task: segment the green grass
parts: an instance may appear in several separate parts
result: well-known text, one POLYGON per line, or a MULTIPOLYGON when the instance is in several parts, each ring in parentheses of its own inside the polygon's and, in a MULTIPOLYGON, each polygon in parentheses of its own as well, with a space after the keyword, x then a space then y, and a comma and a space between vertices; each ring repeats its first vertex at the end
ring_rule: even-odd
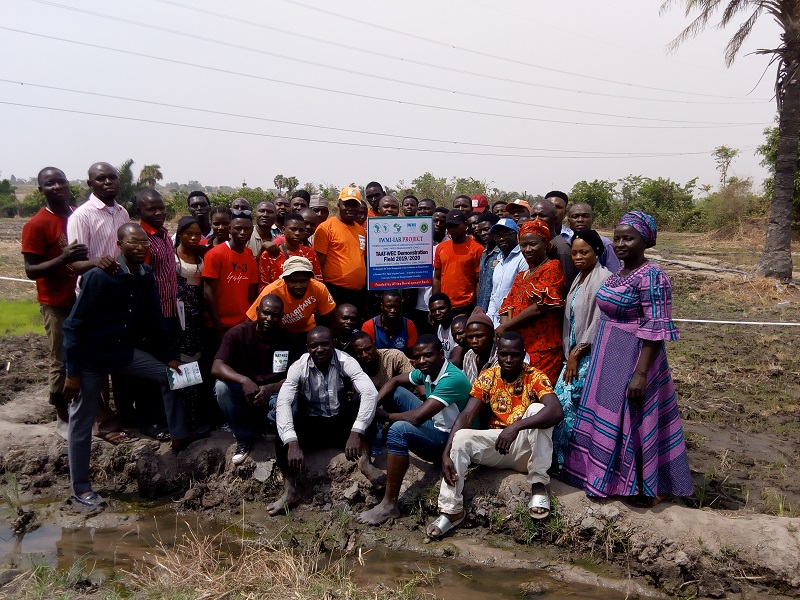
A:
POLYGON ((45 334, 44 328, 43 319, 39 311, 39 307, 37 301, 27 300, 0 300, 0 335, 9 336, 17 336, 29 333, 45 334))

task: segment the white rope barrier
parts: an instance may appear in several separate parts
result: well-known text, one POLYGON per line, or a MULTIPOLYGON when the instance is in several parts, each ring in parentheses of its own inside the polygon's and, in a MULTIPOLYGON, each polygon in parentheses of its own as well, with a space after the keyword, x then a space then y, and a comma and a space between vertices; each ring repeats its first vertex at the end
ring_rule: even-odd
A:
POLYGON ((777 326, 800 326, 800 323, 786 322, 766 322, 744 321, 730 321, 714 320, 692 319, 686 319, 674 318, 671 320, 678 322, 697 323, 720 324, 743 325, 777 326))
POLYGON ((28 283, 35 283, 35 281, 27 279, 14 278, 10 277, 0 276, 0 280, 19 282, 28 283))

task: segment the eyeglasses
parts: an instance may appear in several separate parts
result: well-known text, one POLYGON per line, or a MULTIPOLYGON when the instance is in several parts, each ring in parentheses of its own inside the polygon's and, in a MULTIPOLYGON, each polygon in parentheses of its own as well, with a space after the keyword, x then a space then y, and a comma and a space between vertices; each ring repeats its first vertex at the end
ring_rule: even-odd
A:
POLYGON ((151 245, 150 241, 144 240, 146 241, 136 240, 122 240, 122 243, 134 247, 140 247, 149 248, 151 245))
POLYGON ((241 210, 232 210, 231 213, 234 217, 244 216, 248 217, 252 215, 252 211, 250 210, 243 209, 241 210))

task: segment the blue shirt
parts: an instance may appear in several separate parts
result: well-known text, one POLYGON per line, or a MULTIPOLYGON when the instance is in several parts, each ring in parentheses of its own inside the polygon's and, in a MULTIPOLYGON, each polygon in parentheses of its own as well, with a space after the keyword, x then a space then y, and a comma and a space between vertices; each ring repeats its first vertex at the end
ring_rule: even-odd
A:
POLYGON ((603 253, 599 258, 598 262, 609 270, 612 274, 616 274, 622 266, 621 262, 617 257, 613 249, 613 242, 608 238, 601 235, 600 237, 604 245, 605 249, 603 253))
POLYGON ((63 357, 67 376, 80 376, 83 370, 101 372, 126 365, 132 360, 134 348, 149 352, 165 363, 175 358, 174 352, 168 339, 166 327, 162 314, 157 286, 152 272, 149 266, 141 264, 136 274, 130 272, 120 255, 117 259, 120 266, 114 274, 109 274, 99 268, 92 268, 81 277, 78 298, 63 326, 63 357))
POLYGON ((504 299, 510 291, 516 277, 518 273, 528 269, 528 265, 520 250, 518 244, 509 254, 507 257, 500 256, 501 260, 495 268, 492 283, 492 291, 487 314, 492 320, 496 328, 500 324, 499 315, 498 313, 504 299))

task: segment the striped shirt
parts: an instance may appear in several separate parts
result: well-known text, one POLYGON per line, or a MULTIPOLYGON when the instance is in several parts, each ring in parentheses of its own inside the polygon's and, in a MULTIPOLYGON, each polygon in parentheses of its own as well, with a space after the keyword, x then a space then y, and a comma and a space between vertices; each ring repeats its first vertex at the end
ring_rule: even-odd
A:
POLYGON ((155 229, 144 222, 140 222, 141 226, 145 231, 150 242, 150 248, 146 263, 150 265, 158 288, 160 299, 160 305, 164 318, 177 317, 177 272, 175 268, 175 250, 170 237, 166 228, 162 226, 160 230, 155 229))
POLYGON ((89 198, 75 210, 69 218, 67 224, 67 238, 70 243, 75 242, 85 244, 88 248, 88 259, 95 259, 104 256, 116 257, 119 253, 117 242, 117 231, 120 226, 131 221, 127 212, 120 204, 114 202, 110 208, 92 193, 89 198))
POLYGON ((319 417, 331 417, 338 414, 344 401, 358 402, 359 409, 351 430, 363 434, 372 421, 376 410, 377 390, 371 380, 352 357, 338 350, 334 350, 334 356, 326 374, 320 371, 308 352, 289 367, 285 381, 280 389, 276 403, 276 417, 278 433, 285 445, 298 439, 294 428, 293 409, 295 405, 304 415, 319 417), (347 397, 349 390, 355 394, 350 401, 347 397))

